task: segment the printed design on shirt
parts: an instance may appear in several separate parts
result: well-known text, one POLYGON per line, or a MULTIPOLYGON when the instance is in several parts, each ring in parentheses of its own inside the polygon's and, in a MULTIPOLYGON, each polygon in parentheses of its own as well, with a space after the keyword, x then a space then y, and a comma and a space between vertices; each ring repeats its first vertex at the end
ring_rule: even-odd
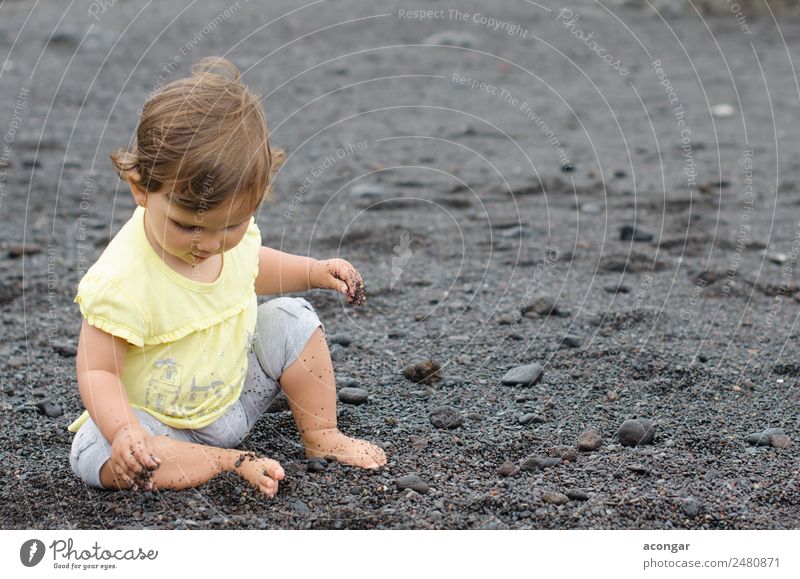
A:
POLYGON ((235 392, 237 384, 243 383, 247 368, 240 368, 240 375, 236 382, 226 386, 225 382, 221 380, 213 380, 208 383, 199 382, 197 376, 192 376, 190 385, 186 388, 182 386, 181 378, 183 367, 172 358, 164 358, 156 361, 153 365, 155 370, 148 381, 145 393, 145 406, 168 416, 199 418, 216 409, 218 404, 209 403, 209 398, 214 398, 218 402, 227 396, 231 396, 235 392))

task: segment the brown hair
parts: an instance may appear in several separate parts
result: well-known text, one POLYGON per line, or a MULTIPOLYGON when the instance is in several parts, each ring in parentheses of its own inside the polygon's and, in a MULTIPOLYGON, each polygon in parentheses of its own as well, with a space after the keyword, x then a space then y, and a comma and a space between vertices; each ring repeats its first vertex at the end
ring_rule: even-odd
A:
POLYGON ((260 105, 260 96, 253 93, 242 83, 239 69, 225 58, 208 56, 192 66, 192 76, 171 82, 156 92, 144 105, 137 130, 133 151, 118 149, 110 157, 119 177, 147 192, 156 192, 166 183, 173 184, 172 191, 167 193, 169 200, 186 211, 210 210, 232 196, 241 197, 241 206, 255 211, 263 199, 274 200, 271 196, 273 177, 285 160, 284 150, 270 148, 266 120, 260 105))

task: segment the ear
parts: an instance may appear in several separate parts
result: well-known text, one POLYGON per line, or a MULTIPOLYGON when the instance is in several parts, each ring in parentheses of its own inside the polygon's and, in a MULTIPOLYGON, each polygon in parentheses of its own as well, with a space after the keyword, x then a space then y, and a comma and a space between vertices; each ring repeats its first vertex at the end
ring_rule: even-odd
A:
POLYGON ((137 205, 142 207, 146 207, 147 197, 147 193, 143 190, 138 187, 133 183, 129 183, 132 194, 137 205))

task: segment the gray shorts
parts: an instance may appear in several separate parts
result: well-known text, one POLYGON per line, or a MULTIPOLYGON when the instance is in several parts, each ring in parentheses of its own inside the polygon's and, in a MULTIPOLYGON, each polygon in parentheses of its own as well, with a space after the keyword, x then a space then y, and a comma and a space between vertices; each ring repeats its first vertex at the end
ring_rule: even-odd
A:
MULTIPOLYGON (((302 351, 314 330, 322 324, 310 303, 303 298, 279 297, 258 306, 256 329, 248 354, 248 371, 240 398, 224 415, 211 424, 197 430, 173 428, 162 423, 150 414, 139 409, 134 410, 143 429, 153 436, 162 435, 183 441, 225 448, 232 448, 240 444, 277 396, 280 388, 279 379, 284 370, 292 364, 302 351)), ((73 471, 79 478, 92 487, 103 488, 100 481, 100 470, 111 455, 111 446, 90 417, 76 433, 71 447, 70 464, 73 471)))

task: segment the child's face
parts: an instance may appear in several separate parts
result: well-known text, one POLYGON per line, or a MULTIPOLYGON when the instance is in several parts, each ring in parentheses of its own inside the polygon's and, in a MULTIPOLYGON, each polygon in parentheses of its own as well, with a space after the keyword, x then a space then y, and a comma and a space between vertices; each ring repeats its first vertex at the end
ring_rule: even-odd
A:
MULTIPOLYGON (((202 262, 216 254, 220 254, 233 248, 242 240, 253 213, 245 213, 235 205, 232 200, 210 210, 194 212, 185 211, 169 201, 164 193, 158 192, 146 194, 146 213, 145 226, 152 237, 164 251, 186 263, 195 264, 202 262)), ((131 189, 138 205, 145 206, 145 195, 132 185, 131 189)))

